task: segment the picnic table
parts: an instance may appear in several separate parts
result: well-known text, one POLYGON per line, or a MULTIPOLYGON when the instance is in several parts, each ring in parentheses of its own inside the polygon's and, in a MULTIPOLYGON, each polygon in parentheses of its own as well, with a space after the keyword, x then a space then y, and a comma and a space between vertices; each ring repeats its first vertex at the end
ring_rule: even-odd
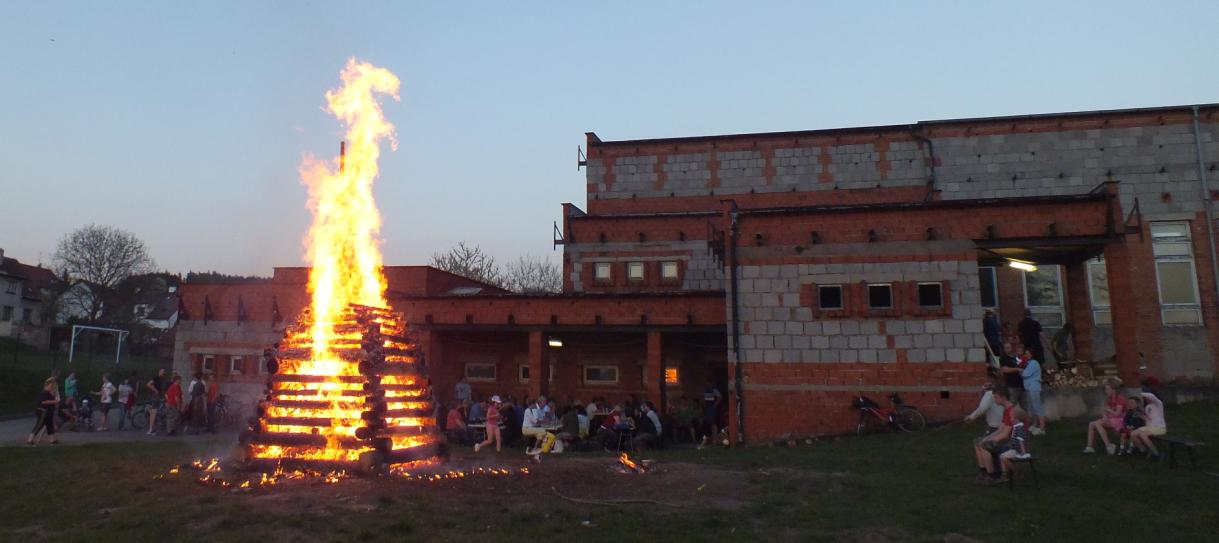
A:
MULTIPOLYGON (((467 424, 467 428, 473 431, 477 442, 483 442, 486 438, 486 421, 476 422, 467 424)), ((496 425, 502 430, 506 427, 502 422, 496 425)))

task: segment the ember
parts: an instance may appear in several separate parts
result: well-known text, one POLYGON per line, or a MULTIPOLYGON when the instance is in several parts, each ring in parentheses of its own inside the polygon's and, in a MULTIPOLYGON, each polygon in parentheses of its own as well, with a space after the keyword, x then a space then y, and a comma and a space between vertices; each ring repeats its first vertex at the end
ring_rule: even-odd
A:
POLYGON ((642 461, 637 461, 631 458, 628 453, 622 452, 618 458, 618 462, 624 473, 645 473, 649 471, 649 467, 645 465, 642 461))

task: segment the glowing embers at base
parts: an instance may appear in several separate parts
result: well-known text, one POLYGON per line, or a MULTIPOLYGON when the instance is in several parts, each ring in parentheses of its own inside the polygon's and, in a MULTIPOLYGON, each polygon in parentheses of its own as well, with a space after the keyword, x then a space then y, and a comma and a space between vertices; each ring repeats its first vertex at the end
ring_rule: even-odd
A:
MULTIPOLYGON (((216 457, 206 461, 199 460, 173 467, 163 474, 155 476, 159 480, 190 476, 198 485, 233 489, 237 491, 250 491, 289 484, 296 482, 303 484, 338 484, 355 476, 349 472, 340 470, 285 469, 282 465, 277 465, 271 470, 264 472, 253 472, 246 470, 226 470, 216 457)), ((478 478, 526 476, 532 473, 527 466, 513 469, 480 466, 463 469, 443 469, 434 462, 426 461, 416 461, 396 465, 388 469, 385 474, 388 479, 416 482, 436 482, 478 478)))

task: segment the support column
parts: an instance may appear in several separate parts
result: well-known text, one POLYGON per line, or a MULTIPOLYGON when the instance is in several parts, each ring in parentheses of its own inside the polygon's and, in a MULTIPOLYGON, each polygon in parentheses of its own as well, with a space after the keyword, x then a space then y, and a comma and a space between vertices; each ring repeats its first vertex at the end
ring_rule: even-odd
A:
POLYGON ((530 374, 529 387, 531 398, 535 398, 544 393, 544 386, 546 378, 544 374, 544 335, 542 331, 532 331, 529 333, 528 356, 528 361, 530 374))
POLYGON ((664 385, 664 376, 662 350, 662 340, 660 331, 651 330, 647 332, 646 364, 645 369, 647 373, 647 399, 655 401, 663 414, 662 396, 664 385))
POLYGON ((1073 338, 1076 351, 1076 358, 1080 360, 1092 360, 1094 355, 1092 330, 1094 325, 1088 280, 1088 266, 1086 261, 1065 266, 1067 287, 1067 319, 1074 327, 1073 338))
POLYGON ((1125 387, 1138 388, 1139 342, 1138 338, 1139 326, 1132 277, 1129 250, 1124 242, 1107 244, 1104 251, 1110 300, 1115 352, 1118 373, 1125 387))

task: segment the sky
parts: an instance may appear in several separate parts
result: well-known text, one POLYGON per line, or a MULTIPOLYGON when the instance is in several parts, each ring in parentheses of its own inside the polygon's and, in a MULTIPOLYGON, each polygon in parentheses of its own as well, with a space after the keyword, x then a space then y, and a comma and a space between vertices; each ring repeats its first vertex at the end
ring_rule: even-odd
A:
POLYGON ((1219 102, 1218 35, 1219 2, 603 2, 81 2, 9 2, 0 25, 0 249, 24 262, 49 264, 59 238, 90 222, 127 229, 146 242, 160 269, 270 275, 272 267, 303 263, 302 239, 310 220, 297 171, 303 155, 335 156, 343 128, 323 110, 325 91, 338 86, 340 69, 351 56, 387 68, 402 79, 401 102, 385 102, 386 116, 397 126, 399 148, 383 154, 375 194, 382 214, 385 263, 395 265, 421 264, 460 241, 478 245, 503 262, 527 253, 555 259, 551 230, 564 202, 586 204, 584 174, 577 166, 577 150, 590 130, 607 140, 795 130, 906 123, 922 120, 1219 102))

